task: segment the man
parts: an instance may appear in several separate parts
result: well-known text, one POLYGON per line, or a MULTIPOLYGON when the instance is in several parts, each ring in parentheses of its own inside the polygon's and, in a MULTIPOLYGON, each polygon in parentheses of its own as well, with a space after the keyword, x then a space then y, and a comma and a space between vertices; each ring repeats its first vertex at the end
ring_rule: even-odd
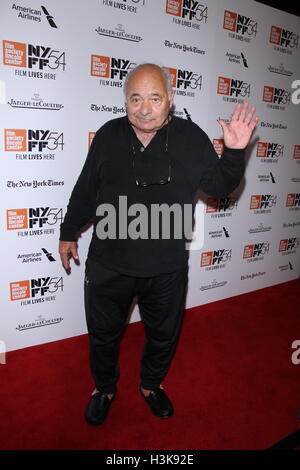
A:
POLYGON ((230 194, 238 185, 244 173, 244 150, 258 121, 254 116, 254 106, 248 113, 248 104, 236 106, 230 123, 219 121, 223 129, 225 149, 223 156, 219 159, 208 137, 195 123, 171 115, 174 96, 169 73, 155 64, 141 64, 128 74, 124 87, 127 110, 127 116, 109 121, 98 130, 94 138, 84 166, 71 195, 61 232, 59 250, 64 268, 69 271, 71 256, 78 262, 77 235, 80 228, 93 218, 94 229, 86 264, 85 289, 85 310, 90 343, 90 365, 96 387, 85 411, 85 418, 90 424, 99 425, 105 420, 116 392, 116 383, 119 378, 118 355, 119 342, 133 297, 137 295, 140 314, 145 328, 146 339, 141 362, 140 393, 155 415, 162 418, 170 417, 174 412, 172 404, 161 384, 167 373, 177 343, 182 322, 188 274, 188 252, 185 245, 187 238, 186 232, 178 237, 178 228, 182 229, 183 221, 169 217, 166 224, 166 213, 162 213, 162 227, 153 216, 153 209, 161 205, 165 207, 194 208, 194 196, 199 187, 212 196, 220 197, 230 194), (139 207, 141 218, 134 219, 139 207))

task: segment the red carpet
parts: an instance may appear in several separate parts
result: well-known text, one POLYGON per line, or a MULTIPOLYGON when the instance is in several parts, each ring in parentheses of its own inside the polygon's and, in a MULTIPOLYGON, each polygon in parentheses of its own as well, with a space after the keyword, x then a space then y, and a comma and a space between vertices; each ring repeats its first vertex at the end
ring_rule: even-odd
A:
POLYGON ((141 322, 128 325, 121 343, 120 354, 121 377, 118 383, 118 392, 106 422, 96 429, 84 422, 83 413, 93 387, 88 364, 88 340, 86 335, 8 353, 5 365, 0 365, 1 382, 0 397, 0 448, 10 450, 37 449, 102 449, 109 450, 158 449, 189 450, 264 449, 299 429, 297 414, 300 407, 300 366, 292 363, 292 342, 300 338, 299 293, 300 281, 296 280, 185 311, 186 312, 178 348, 164 386, 174 404, 175 414, 171 419, 163 420, 153 416, 138 391, 139 375, 139 356, 142 350, 144 336, 141 322))

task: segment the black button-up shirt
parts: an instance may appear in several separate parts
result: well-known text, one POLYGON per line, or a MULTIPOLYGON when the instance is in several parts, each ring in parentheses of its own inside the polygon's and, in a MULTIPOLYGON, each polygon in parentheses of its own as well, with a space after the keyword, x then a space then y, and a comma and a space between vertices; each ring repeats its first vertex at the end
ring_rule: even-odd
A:
MULTIPOLYGON (((184 232, 184 224, 182 216, 182 235, 179 239, 175 232, 179 224, 170 223, 170 234, 165 238, 161 223, 158 227, 151 217, 151 209, 155 206, 166 204, 170 209, 173 204, 180 205, 183 216, 186 204, 193 209, 195 205, 195 194, 199 188, 210 196, 221 197, 229 195, 240 183, 245 169, 244 150, 231 149, 225 148, 223 156, 219 158, 205 132, 195 122, 178 118, 173 116, 170 122, 158 131, 145 149, 132 129, 127 116, 109 121, 100 128, 95 135, 82 171, 72 191, 64 221, 61 225, 60 241, 76 241, 79 229, 92 219, 94 224, 93 234, 89 249, 88 257, 101 263, 110 269, 129 275, 140 277, 175 271, 187 265, 189 251, 185 248, 189 239, 184 232), (142 204, 147 210, 148 218, 143 227, 138 226, 137 216, 141 214, 134 211, 139 207, 132 204, 142 204), (158 184, 141 187, 136 184, 136 179, 152 183, 169 177, 169 158, 171 162, 170 182, 166 184, 158 184), (104 203, 114 208, 115 212, 111 218, 106 215, 104 203), (108 238, 100 239, 98 234, 108 230, 108 238), (140 237, 131 236, 140 230, 140 237)), ((174 223, 172 212, 170 221, 174 223)))

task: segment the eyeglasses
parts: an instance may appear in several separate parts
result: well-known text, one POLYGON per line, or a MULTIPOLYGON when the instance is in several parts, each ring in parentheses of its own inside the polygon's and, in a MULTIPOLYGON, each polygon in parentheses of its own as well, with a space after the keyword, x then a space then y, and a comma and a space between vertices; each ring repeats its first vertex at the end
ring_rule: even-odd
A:
POLYGON ((165 159, 168 155, 168 176, 160 175, 154 177, 146 176, 138 176, 136 170, 136 161, 135 163, 136 153, 135 147, 134 145, 132 132, 130 133, 132 150, 133 155, 132 162, 136 185, 140 187, 145 187, 153 185, 164 185, 168 184, 171 180, 171 157, 168 151, 168 143, 169 123, 166 126, 166 140, 164 152, 162 154, 161 158, 165 159))

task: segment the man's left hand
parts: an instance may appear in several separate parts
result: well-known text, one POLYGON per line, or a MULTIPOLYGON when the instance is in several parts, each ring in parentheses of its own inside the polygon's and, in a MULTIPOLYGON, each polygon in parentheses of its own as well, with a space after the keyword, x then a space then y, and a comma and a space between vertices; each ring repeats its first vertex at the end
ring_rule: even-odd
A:
POLYGON ((257 117, 253 118, 256 108, 253 106, 247 114, 248 103, 236 105, 232 117, 231 121, 228 125, 224 120, 218 120, 223 130, 223 138, 225 146, 229 148, 238 149, 244 149, 248 144, 250 140, 252 134, 259 120, 257 117))

